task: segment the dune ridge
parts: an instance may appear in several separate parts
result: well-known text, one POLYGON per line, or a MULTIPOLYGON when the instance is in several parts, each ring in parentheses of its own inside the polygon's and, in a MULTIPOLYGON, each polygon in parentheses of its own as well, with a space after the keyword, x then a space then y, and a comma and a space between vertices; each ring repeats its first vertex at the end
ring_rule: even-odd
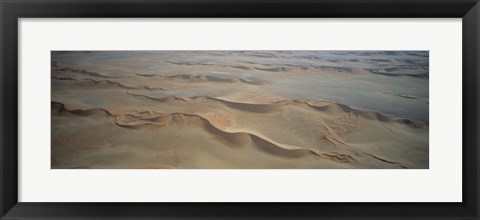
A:
MULTIPOLYGON (((256 70, 272 72, 286 72, 294 70, 294 69, 307 70, 314 69, 312 70, 332 71, 341 72, 352 73, 352 69, 350 68, 333 66, 319 65, 299 66, 301 65, 290 65, 286 64, 281 66, 277 65, 275 66, 277 67, 255 67, 256 70)), ((271 65, 265 65, 264 63, 264 66, 273 66, 271 65)))
POLYGON ((348 106, 341 104, 328 102, 329 104, 321 106, 312 105, 312 101, 306 100, 286 100, 276 101, 266 104, 243 103, 225 100, 223 99, 206 96, 183 97, 169 96, 162 98, 158 98, 145 95, 126 92, 128 94, 138 98, 144 98, 165 103, 165 102, 180 101, 187 103, 193 101, 198 101, 207 100, 219 102, 231 108, 256 113, 268 113, 276 111, 282 106, 299 104, 307 106, 318 111, 325 112, 336 113, 334 112, 352 113, 356 116, 371 120, 375 120, 383 122, 394 122, 408 125, 414 128, 420 128, 428 125, 428 122, 406 119, 395 119, 377 112, 354 109, 348 106))
POLYGON ((95 108, 83 110, 79 109, 72 109, 74 110, 67 109, 63 103, 52 101, 51 103, 51 107, 52 115, 60 116, 65 115, 71 114, 75 115, 84 116, 101 115, 106 116, 112 116, 114 115, 107 110, 102 108, 95 108))
POLYGON ((410 166, 404 163, 399 162, 395 161, 388 160, 372 154, 371 153, 361 152, 372 157, 376 159, 387 163, 394 164, 401 166, 403 168, 408 169, 412 168, 410 166))
POLYGON ((118 77, 108 76, 104 75, 94 72, 88 71, 81 69, 75 69, 67 67, 63 67, 65 68, 55 69, 52 71, 67 71, 77 73, 83 74, 96 77, 103 78, 120 78, 118 77))
POLYGON ((130 90, 160 90, 165 91, 166 89, 160 87, 140 86, 128 86, 123 84, 119 82, 108 80, 97 80, 89 78, 85 78, 79 79, 68 77, 64 77, 52 76, 53 79, 62 80, 70 80, 83 81, 95 86, 102 86, 103 88, 107 88, 110 86, 117 87, 130 90))
POLYGON ((71 114, 79 116, 87 116, 98 115, 113 118, 115 124, 120 127, 130 129, 153 129, 163 128, 172 125, 192 125, 202 127, 212 135, 216 140, 226 144, 231 147, 239 148, 244 146, 250 142, 256 147, 261 150, 277 156, 291 158, 297 158, 311 155, 326 159, 333 160, 344 163, 354 163, 356 160, 350 155, 337 152, 323 152, 306 148, 277 143, 262 135, 246 131, 228 132, 217 127, 207 118, 197 114, 179 113, 165 113, 151 112, 140 114, 113 114, 107 110, 102 108, 96 108, 83 110, 79 109, 67 109, 63 103, 52 101, 52 109, 53 115, 61 116, 71 114))
POLYGON ((269 68, 255 67, 255 69, 263 71, 274 72, 285 72, 290 70, 289 68, 283 67, 273 67, 269 68))
POLYGON ((214 66, 231 68, 245 70, 253 70, 253 69, 262 71, 273 72, 286 72, 291 71, 295 69, 306 70, 312 69, 316 70, 331 71, 343 72, 347 72, 352 73, 352 68, 334 66, 322 65, 306 65, 308 66, 289 64, 263 64, 252 62, 243 62, 248 64, 257 65, 257 66, 249 67, 251 66, 235 65, 227 65, 208 63, 183 62, 178 62, 166 61, 166 62, 177 65, 196 66, 207 66, 211 67, 214 66), (259 65, 263 67, 258 66, 259 65))
POLYGON ((412 99, 421 99, 421 97, 420 97, 409 95, 402 94, 396 93, 385 91, 383 91, 387 94, 388 94, 401 97, 403 98, 412 99))
POLYGON ((375 69, 365 69, 367 70, 374 74, 382 75, 392 77, 404 76, 422 79, 429 79, 429 73, 428 71, 419 73, 398 73, 394 72, 397 70, 402 70, 406 68, 398 67, 391 67, 393 68, 375 69))
POLYGON ((264 81, 252 81, 237 77, 233 77, 223 78, 210 75, 206 74, 196 74, 194 75, 184 74, 166 75, 150 74, 136 74, 136 75, 144 77, 159 77, 171 79, 178 79, 189 80, 193 82, 219 82, 234 83, 238 82, 250 84, 255 85, 268 85, 271 83, 264 81))
POLYGON ((248 67, 250 66, 236 65, 232 65, 216 64, 193 62, 177 62, 167 61, 165 62, 177 65, 196 66, 215 66, 231 68, 246 70, 251 70, 254 68, 248 67))

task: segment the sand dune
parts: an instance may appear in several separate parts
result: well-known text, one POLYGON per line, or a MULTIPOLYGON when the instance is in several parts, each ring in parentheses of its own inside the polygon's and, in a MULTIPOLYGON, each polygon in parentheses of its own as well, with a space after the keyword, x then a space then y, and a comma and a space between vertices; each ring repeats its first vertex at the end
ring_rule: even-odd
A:
POLYGON ((65 72, 69 72, 81 74, 95 77, 104 78, 116 78, 118 77, 107 76, 94 72, 87 71, 82 69, 74 69, 66 67, 64 68, 58 69, 54 69, 53 72, 54 75, 57 72, 55 71, 65 72))
POLYGON ((115 81, 107 80, 98 80, 87 78, 77 79, 68 77, 64 77, 52 76, 52 79, 61 80, 75 80, 79 83, 76 85, 83 86, 94 86, 103 88, 107 88, 116 87, 131 90, 166 90, 166 89, 158 87, 142 86, 129 86, 115 81))
POLYGON ((398 96, 403 98, 412 99, 420 99, 422 98, 418 97, 415 96, 402 94, 390 92, 385 91, 385 93, 392 95, 398 96))
POLYGON ((288 68, 284 67, 277 67, 267 68, 255 67, 255 69, 264 71, 275 72, 284 72, 289 70, 288 68))
POLYGON ((52 93, 51 111, 52 123, 52 169, 72 168, 81 169, 112 168, 171 169, 213 168, 322 169, 354 168, 359 169, 381 169, 428 168, 429 153, 428 88, 428 59, 423 52, 374 51, 332 51, 326 52, 304 51, 203 51, 171 52, 94 52, 86 53, 52 52, 52 93))
MULTIPOLYGON (((340 72, 347 72, 351 73, 353 71, 352 68, 346 67, 326 65, 308 65, 286 64, 265 63, 249 62, 243 62, 251 65, 248 66, 244 65, 225 65, 212 63, 190 62, 177 62, 167 61, 168 63, 176 65, 187 66, 203 66, 225 68, 231 68, 243 70, 257 70, 269 72, 287 72, 297 70, 318 70, 340 72)), ((189 77, 189 75, 181 74, 183 75, 179 77, 189 77)), ((339 62, 338 60, 334 60, 333 63, 339 62)), ((370 68, 369 71, 377 71, 370 68)), ((373 59, 369 60, 375 62, 375 59, 373 59)), ((269 56, 260 56, 263 57, 271 57, 269 56)), ((390 68, 386 70, 391 71, 390 68)), ((408 69, 408 66, 404 67, 408 69)), ((379 72, 381 70, 376 70, 379 72)), ((151 76, 150 74, 146 76, 151 76)))
POLYGON ((383 122, 395 122, 410 125, 414 127, 421 127, 429 125, 425 122, 416 120, 402 119, 394 119, 377 112, 365 111, 354 109, 342 104, 323 102, 321 106, 313 104, 311 100, 288 100, 276 101, 266 104, 243 103, 225 100, 218 98, 206 96, 184 97, 169 96, 161 98, 127 92, 127 94, 140 98, 144 98, 162 103, 175 102, 181 102, 185 103, 192 102, 201 102, 207 100, 221 103, 228 107, 248 112, 263 113, 267 113, 277 111, 283 106, 289 105, 306 106, 322 112, 337 114, 342 113, 352 113, 363 118, 371 120, 377 120, 383 122))
POLYGON ((82 116, 87 116, 98 115, 111 116, 112 114, 108 111, 104 109, 100 108, 82 110, 80 109, 69 110, 64 107, 66 106, 62 103, 52 101, 52 115, 59 116, 69 115, 70 114, 82 116))
POLYGON ((246 70, 251 70, 254 68, 247 66, 238 65, 234 66, 228 66, 228 67, 237 69, 246 70))
POLYGON ((166 76, 154 74, 150 74, 146 75, 142 74, 136 74, 143 77, 155 77, 173 79, 178 79, 187 80, 190 82, 221 82, 234 83, 239 82, 256 85, 268 85, 269 83, 265 81, 254 81, 240 78, 236 77, 225 77, 223 78, 210 75, 201 74, 197 74, 191 75, 186 74, 170 75, 166 76))
POLYGON ((269 84, 268 82, 258 81, 251 81, 244 79, 236 77, 226 77, 222 78, 217 76, 207 75, 202 74, 196 75, 178 74, 180 75, 173 75, 165 76, 166 78, 175 79, 183 79, 188 80, 191 82, 230 82, 228 83, 241 82, 256 85, 265 85, 269 84))
MULTIPOLYGON (((82 110, 78 109, 68 110, 63 103, 52 102, 52 115, 59 116, 73 115, 82 116, 104 116, 113 118, 115 125, 128 129, 142 129, 153 130, 164 129, 170 126, 198 127, 210 135, 212 139, 228 147, 239 148, 251 146, 261 151, 278 157, 289 158, 297 158, 311 155, 341 163, 349 163, 354 164, 358 163, 353 155, 336 151, 323 151, 277 142, 258 131, 247 129, 236 128, 234 133, 226 130, 229 125, 222 125, 222 121, 200 114, 184 113, 165 113, 150 111, 121 114, 113 114, 105 109, 99 108, 82 110)), ((331 115, 347 114, 349 118, 339 118, 335 120, 344 122, 343 127, 338 125, 333 128, 321 122, 321 126, 325 131, 323 138, 336 148, 350 145, 343 137, 353 131, 358 125, 358 120, 364 119, 378 123, 390 123, 395 122, 413 128, 421 128, 426 126, 423 122, 400 119, 392 119, 379 113, 356 110, 344 105, 330 103, 319 106, 311 103, 313 101, 290 100, 265 104, 256 104, 232 102, 212 97, 170 97, 156 98, 137 94, 127 93, 135 97, 147 99, 166 104, 190 103, 210 101, 223 104, 227 108, 235 109, 246 112, 252 112, 264 114, 279 111, 283 108, 293 108, 291 107, 310 109, 331 115)), ((382 162, 398 165, 404 168, 411 168, 403 162, 392 161, 367 152, 360 152, 382 162)))
MULTIPOLYGON (((264 137, 260 134, 256 134, 247 132, 228 132, 218 128, 211 123, 208 119, 199 115, 180 113, 155 113, 149 112, 147 116, 143 115, 125 114, 115 115, 104 109, 94 109, 78 110, 80 109, 71 110, 67 109, 64 104, 56 102, 52 102, 52 114, 58 116, 71 114, 81 116, 91 116, 93 115, 113 117, 116 125, 123 128, 134 129, 156 129, 166 127, 171 125, 194 126, 201 127, 211 134, 215 140, 219 141, 231 147, 239 148, 244 146, 249 143, 261 150, 277 156, 292 158, 302 157, 308 155, 313 155, 346 163, 355 162, 355 159, 351 156, 346 154, 318 152, 310 149, 276 143, 264 137)), ((392 163, 394 162, 386 161, 392 163)))
POLYGON ((419 69, 415 66, 413 70, 410 66, 395 66, 393 67, 389 67, 374 69, 369 69, 370 72, 376 74, 384 75, 389 76, 406 76, 418 78, 427 78, 429 77, 429 73, 427 70, 419 69), (404 73, 406 72, 403 70, 408 70, 408 73, 404 73))

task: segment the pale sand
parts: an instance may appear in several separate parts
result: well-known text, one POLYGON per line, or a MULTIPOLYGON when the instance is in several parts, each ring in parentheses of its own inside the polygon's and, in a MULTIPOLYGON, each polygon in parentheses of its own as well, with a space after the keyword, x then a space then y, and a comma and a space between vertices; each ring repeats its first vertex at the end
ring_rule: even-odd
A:
POLYGON ((423 53, 375 54, 337 54, 329 52, 269 51, 206 51, 184 52, 52 52, 52 168, 283 168, 428 168, 429 156, 428 95, 428 60, 423 53))

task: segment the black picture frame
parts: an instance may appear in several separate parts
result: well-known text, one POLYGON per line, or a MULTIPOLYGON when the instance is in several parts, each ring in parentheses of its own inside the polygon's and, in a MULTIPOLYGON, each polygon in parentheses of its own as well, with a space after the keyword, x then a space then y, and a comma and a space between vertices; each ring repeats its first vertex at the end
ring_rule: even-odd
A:
POLYGON ((194 218, 211 219, 357 219, 361 218, 394 219, 479 219, 479 151, 478 146, 479 98, 480 6, 477 0, 299 0, 161 0, 145 0, 141 1, 129 0, 110 1, 76 0, 0 0, 1 26, 1 60, 0 119, 1 127, 0 166, 1 173, 0 204, 0 213, 1 219, 129 219, 190 219, 194 218), (414 18, 438 18, 451 17, 462 18, 463 82, 463 165, 463 202, 459 203, 30 203, 18 202, 18 81, 17 77, 18 63, 18 18, 45 18, 65 17, 87 18, 154 17, 210 17, 215 18, 238 17, 284 18, 301 17, 360 17, 383 18, 399 17, 414 18))

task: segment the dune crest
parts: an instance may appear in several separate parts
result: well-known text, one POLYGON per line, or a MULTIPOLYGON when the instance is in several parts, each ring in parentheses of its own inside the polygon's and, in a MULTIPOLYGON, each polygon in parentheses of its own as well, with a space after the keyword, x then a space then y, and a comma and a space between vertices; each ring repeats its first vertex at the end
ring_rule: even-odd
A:
POLYGON ((95 86, 105 88, 115 87, 120 88, 131 90, 167 90, 165 89, 160 87, 140 86, 130 86, 122 84, 122 83, 110 80, 97 80, 89 78, 75 79, 76 78, 64 77, 52 76, 53 79, 60 80, 64 80, 77 81, 83 86, 95 86))
POLYGON ((406 119, 395 119, 377 112, 366 111, 354 109, 345 105, 336 103, 326 102, 330 104, 321 103, 324 105, 318 106, 311 101, 307 100, 287 100, 273 101, 269 103, 263 103, 259 104, 253 103, 246 103, 224 100, 224 99, 206 96, 181 97, 171 96, 167 96, 162 98, 158 98, 146 95, 127 92, 128 94, 138 98, 144 98, 155 101, 165 103, 179 101, 184 103, 195 102, 210 101, 219 102, 231 108, 256 113, 269 113, 277 111, 283 106, 294 105, 300 105, 307 106, 318 111, 332 114, 345 113, 352 113, 357 116, 371 120, 375 120, 388 123, 389 122, 394 122, 411 126, 415 128, 421 128, 429 125, 427 122, 418 121, 406 119))
POLYGON ((65 68, 56 69, 52 70, 55 71, 52 73, 59 72, 69 72, 86 75, 101 78, 117 78, 119 77, 108 76, 94 72, 88 71, 81 69, 74 69, 67 67, 63 67, 65 68))
POLYGON ((54 115, 67 115, 68 113, 79 116, 90 116, 95 115, 108 116, 113 118, 116 125, 123 128, 132 129, 161 129, 170 126, 194 126, 201 127, 210 133, 214 139, 226 144, 231 147, 239 148, 243 147, 249 142, 261 150, 277 156, 291 158, 297 158, 312 155, 325 159, 332 159, 346 163, 350 163, 355 162, 355 159, 349 155, 329 152, 319 152, 311 149, 277 143, 267 138, 260 134, 256 134, 248 132, 228 132, 217 127, 206 118, 196 114, 176 113, 165 113, 149 112, 145 116, 145 112, 141 113, 127 114, 112 114, 108 111, 100 108, 81 110, 77 109, 71 110, 67 109, 64 104, 52 101, 52 111, 54 115))
POLYGON ((250 80, 237 77, 230 76, 226 76, 222 77, 213 75, 203 74, 181 74, 169 75, 147 74, 136 74, 136 75, 150 78, 155 77, 171 79, 176 79, 187 80, 191 82, 215 82, 236 83, 243 83, 255 85, 269 85, 270 83, 265 81, 257 80, 250 80))

